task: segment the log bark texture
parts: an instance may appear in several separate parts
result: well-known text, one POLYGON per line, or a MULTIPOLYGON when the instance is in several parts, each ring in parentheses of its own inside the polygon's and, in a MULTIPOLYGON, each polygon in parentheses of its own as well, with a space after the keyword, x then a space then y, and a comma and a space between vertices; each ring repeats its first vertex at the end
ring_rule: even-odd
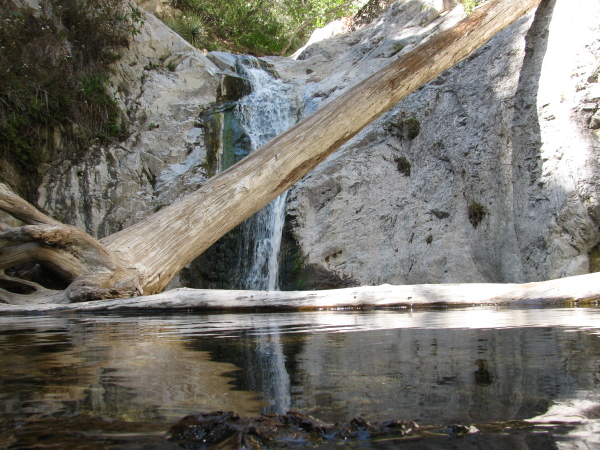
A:
POLYGON ((0 305, 0 313, 64 312, 149 311, 155 310, 168 311, 227 311, 238 310, 253 311, 312 310, 362 310, 369 309, 451 307, 569 305, 597 304, 600 300, 598 286, 600 282, 600 272, 554 280, 522 284, 498 284, 476 283, 469 284, 409 285, 396 286, 392 285, 371 286, 317 291, 269 291, 177 289, 150 296, 103 300, 66 304, 24 305, 0 305))
POLYGON ((251 216, 286 190, 370 123, 415 90, 471 54, 496 34, 539 4, 540 0, 496 0, 485 4, 451 29, 438 33, 415 49, 361 82, 243 160, 205 183, 198 190, 132 226, 98 241, 80 230, 58 223, 0 185, 0 208, 27 224, 18 230, 0 224, 0 300, 12 303, 49 300, 67 302, 160 293, 176 274, 226 233, 251 216), (29 279, 18 282, 18 274, 31 270, 28 265, 35 264, 49 268, 69 284, 62 296, 57 291, 49 293, 29 279))

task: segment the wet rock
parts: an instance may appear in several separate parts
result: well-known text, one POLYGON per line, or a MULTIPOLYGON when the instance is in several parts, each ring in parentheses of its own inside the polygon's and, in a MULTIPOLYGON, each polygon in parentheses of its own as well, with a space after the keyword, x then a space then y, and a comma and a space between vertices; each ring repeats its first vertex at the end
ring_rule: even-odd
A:
POLYGON ((228 445, 234 448, 243 445, 243 440, 244 428, 240 418, 235 412, 212 412, 203 414, 187 416, 171 428, 171 439, 186 442, 200 442, 207 445, 228 445))
POLYGON ((346 277, 342 277, 337 273, 323 269, 322 267, 314 264, 309 264, 301 268, 300 278, 302 281, 302 289, 307 290, 313 290, 334 289, 358 286, 358 283, 346 277))
POLYGON ((234 101, 238 100, 251 92, 251 87, 249 83, 240 76, 229 74, 223 74, 221 77, 221 81, 217 93, 217 97, 219 101, 234 101))
POLYGON ((187 416, 170 429, 170 440, 188 444, 195 443, 222 448, 273 448, 314 446, 325 443, 364 441, 383 436, 403 438, 420 429, 415 423, 396 420, 382 423, 372 423, 362 418, 355 418, 346 423, 326 424, 315 418, 299 412, 291 411, 286 414, 265 414, 255 417, 242 418, 233 412, 218 411, 187 416))

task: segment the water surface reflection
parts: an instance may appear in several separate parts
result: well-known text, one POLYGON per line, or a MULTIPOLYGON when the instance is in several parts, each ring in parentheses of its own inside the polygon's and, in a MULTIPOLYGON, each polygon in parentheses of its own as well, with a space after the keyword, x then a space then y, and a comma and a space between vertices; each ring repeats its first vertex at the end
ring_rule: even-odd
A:
POLYGON ((359 415, 374 420, 398 419, 415 420, 425 424, 476 423, 534 418, 538 421, 566 421, 579 424, 571 436, 588 444, 595 443, 599 408, 600 310, 591 308, 527 309, 470 308, 428 311, 314 312, 270 314, 191 314, 139 316, 123 315, 78 315, 66 317, 0 317, 0 411, 4 417, 33 414, 48 417, 95 417, 114 420, 171 423, 188 413, 217 410, 236 410, 242 415, 255 415, 263 411, 284 413, 289 409, 302 410, 328 422, 346 421, 359 415))
POLYGON ((200 410, 239 409, 244 414, 257 414, 264 404, 255 393, 235 390, 225 373, 237 370, 232 364, 212 362, 208 353, 191 350, 186 346, 187 338, 175 331, 187 322, 171 319, 163 320, 145 317, 87 317, 77 318, 3 318, 0 322, 0 356, 2 363, 0 370, 0 410, 2 414, 14 413, 45 414, 55 417, 88 414, 114 420, 139 420, 174 421, 186 414, 200 410))

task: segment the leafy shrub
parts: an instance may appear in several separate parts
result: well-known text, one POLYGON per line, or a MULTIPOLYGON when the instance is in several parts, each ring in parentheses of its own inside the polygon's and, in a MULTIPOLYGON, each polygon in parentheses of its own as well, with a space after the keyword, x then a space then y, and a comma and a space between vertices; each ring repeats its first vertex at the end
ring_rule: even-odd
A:
POLYGON ((115 101, 106 88, 110 73, 110 64, 119 58, 121 49, 127 46, 130 37, 137 32, 141 21, 141 13, 121 0, 40 0, 40 9, 17 5, 11 0, 0 0, 0 72, 2 79, 0 86, 0 157, 10 162, 22 172, 36 174, 38 165, 56 157, 75 158, 94 142, 123 137, 119 110, 115 101))
POLYGON ((211 50, 221 50, 259 55, 280 54, 301 46, 308 37, 313 28, 322 26, 329 21, 352 14, 365 4, 367 0, 277 0, 232 0, 216 2, 212 0, 171 0, 171 4, 182 13, 162 18, 165 23, 194 46, 211 50))
POLYGON ((487 210, 483 205, 476 201, 472 201, 468 207, 468 218, 473 227, 477 228, 486 215, 487 214, 487 210))
POLYGON ((488 0, 462 0, 462 2, 464 9, 467 14, 471 14, 475 8, 476 7, 481 4, 485 3, 488 0))

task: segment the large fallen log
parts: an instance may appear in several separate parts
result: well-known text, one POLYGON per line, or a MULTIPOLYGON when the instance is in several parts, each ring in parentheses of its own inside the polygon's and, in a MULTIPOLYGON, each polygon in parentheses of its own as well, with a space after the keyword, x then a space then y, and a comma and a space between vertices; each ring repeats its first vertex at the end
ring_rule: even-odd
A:
POLYGON ((495 284, 483 283, 363 286, 351 288, 315 291, 271 291, 176 289, 150 296, 104 300, 66 304, 22 305, 0 305, 0 313, 63 312, 146 311, 150 310, 177 311, 245 310, 258 311, 295 310, 353 310, 395 308, 421 308, 445 306, 502 306, 575 305, 600 301, 600 272, 547 281, 519 284, 495 284))
POLYGON ((0 301, 13 304, 58 302, 66 303, 160 293, 176 274, 226 233, 255 213, 291 186, 370 123, 415 90, 472 53, 496 34, 539 4, 541 0, 495 0, 485 4, 455 26, 440 32, 410 52, 392 61, 385 67, 356 85, 234 166, 209 180, 196 191, 134 225, 98 241, 80 230, 58 223, 20 199, 0 183, 0 208, 28 224, 18 230, 0 224, 0 301), (65 283, 66 288, 49 292, 36 278, 37 266, 49 269, 65 283))

